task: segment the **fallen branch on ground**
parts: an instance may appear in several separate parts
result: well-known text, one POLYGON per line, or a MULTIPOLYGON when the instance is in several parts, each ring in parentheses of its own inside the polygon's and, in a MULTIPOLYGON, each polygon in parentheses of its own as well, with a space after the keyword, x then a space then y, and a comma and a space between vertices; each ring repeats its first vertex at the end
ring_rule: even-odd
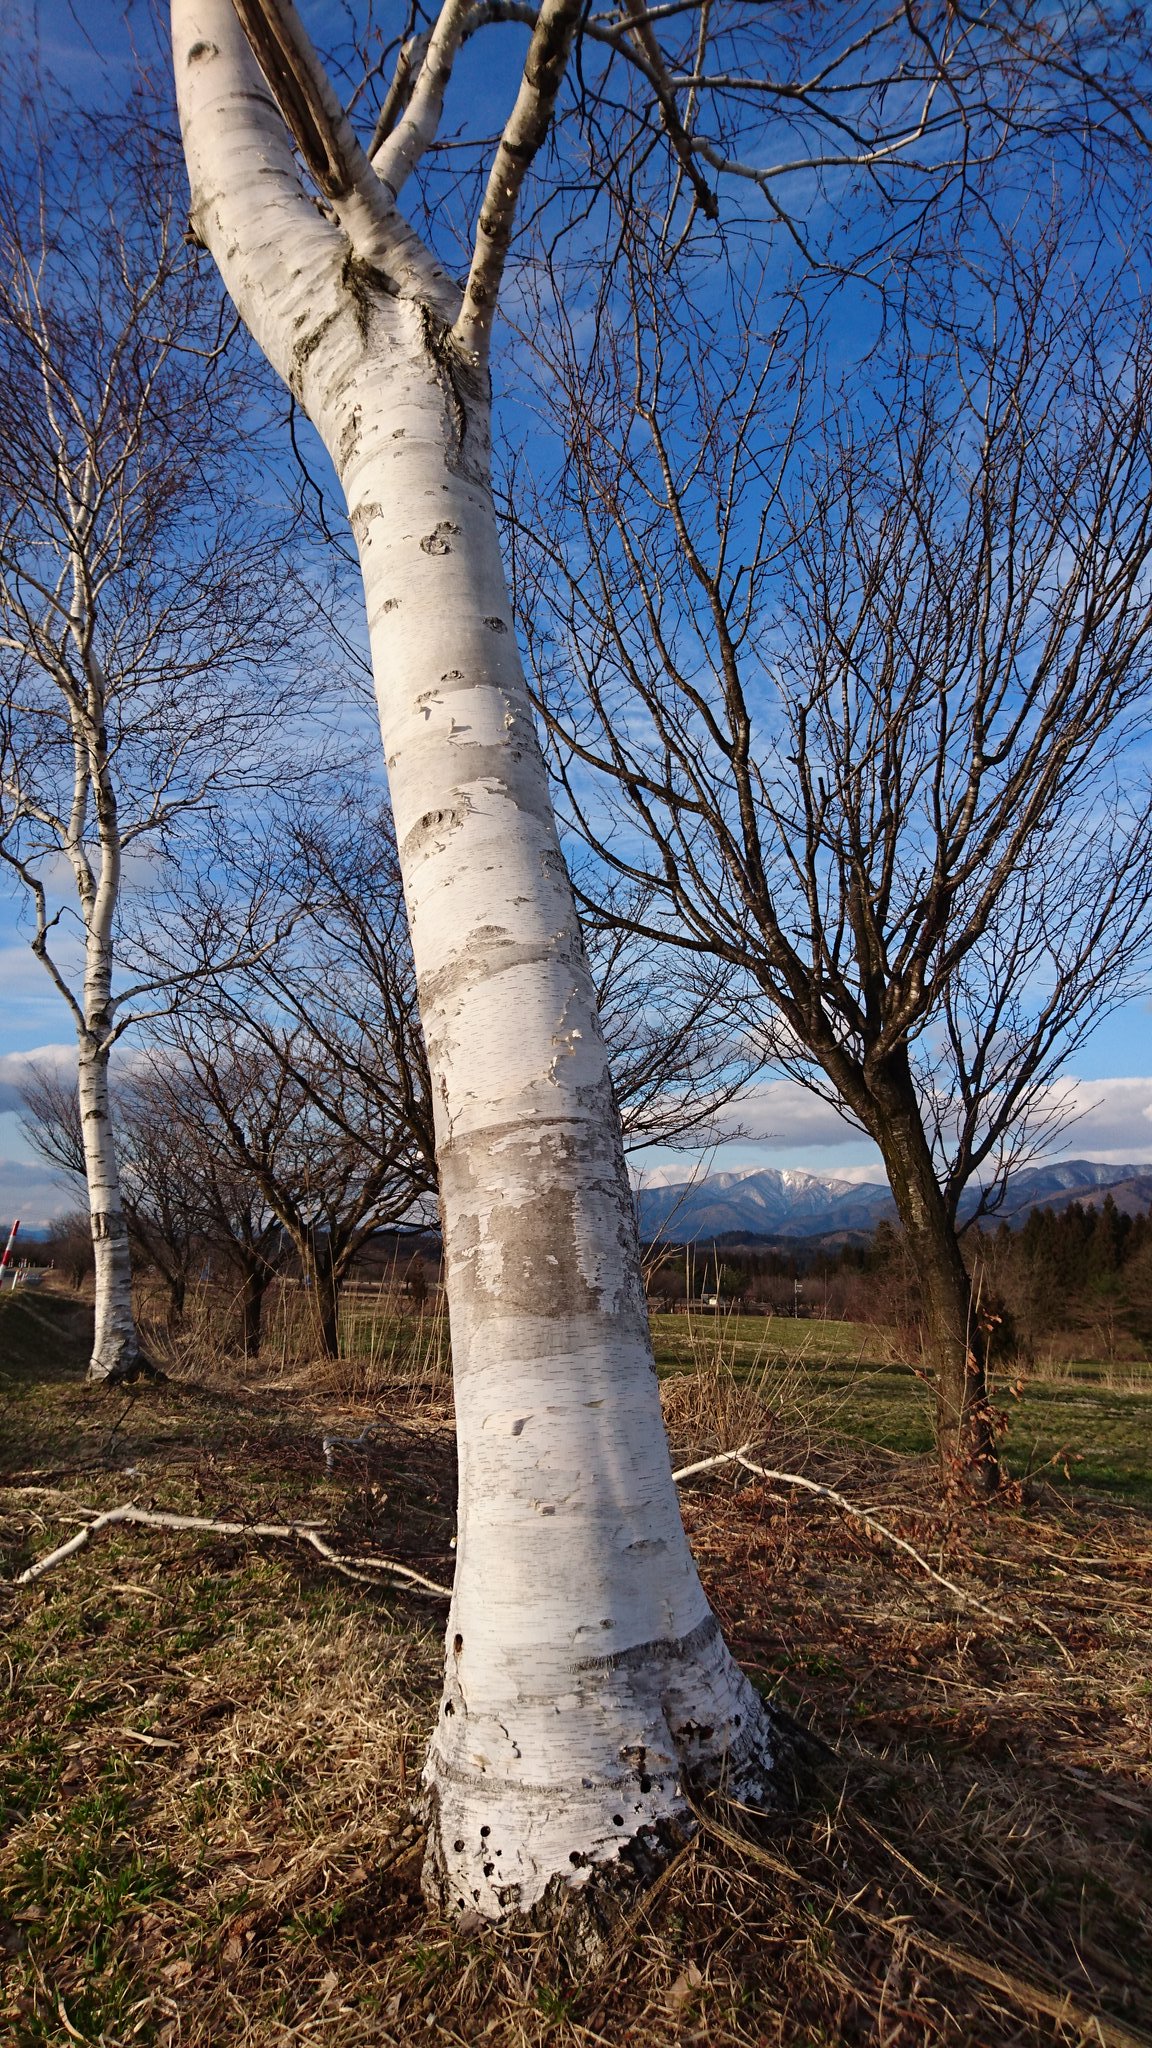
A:
MULTIPOLYGON (((844 1513, 861 1521, 888 1542, 911 1558, 917 1567, 964 1604, 1007 1626, 1019 1626, 1013 1617, 988 1603, 939 1572, 915 1547, 892 1531, 867 1510, 858 1506, 836 1490, 803 1475, 765 1468, 746 1455, 754 1446, 749 1442, 733 1450, 697 1462, 674 1472, 673 1477, 677 1483, 720 1466, 733 1463, 771 1483, 796 1487, 828 1500, 844 1513)), ((1075 1662, 1050 1627, 1033 1615, 1032 1623, 1051 1639, 1070 1666, 1075 1662)))
POLYGON ((280 1540, 295 1540, 311 1546, 325 1562, 343 1575, 366 1584, 374 1583, 369 1573, 381 1572, 436 1598, 450 1599, 451 1589, 394 1560, 372 1557, 347 1557, 336 1551, 312 1524, 267 1524, 217 1520, 142 1509, 129 1502, 106 1511, 83 1510, 94 1517, 77 1534, 19 1574, 13 1583, 18 1586, 29 1584, 88 1545, 93 1535, 113 1525, 128 1523, 174 1531, 280 1540))
POLYGON ((322 1437, 322 1446, 327 1471, 332 1471, 334 1467, 334 1453, 337 1448, 361 1449, 371 1445, 381 1432, 373 1425, 367 1428, 357 1436, 331 1434, 322 1437))

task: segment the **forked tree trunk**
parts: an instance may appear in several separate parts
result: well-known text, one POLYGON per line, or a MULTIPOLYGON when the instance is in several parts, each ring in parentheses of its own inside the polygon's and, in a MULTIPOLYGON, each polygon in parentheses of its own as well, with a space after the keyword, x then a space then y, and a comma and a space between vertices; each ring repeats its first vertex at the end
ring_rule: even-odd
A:
POLYGON ((95 1323, 93 1347, 87 1374, 89 1381, 113 1383, 137 1377, 142 1365, 132 1304, 130 1245, 121 1196, 111 1111, 107 1050, 80 1043, 77 1082, 95 1264, 95 1323))
POLYGON ((727 1652, 696 1575, 680 1519, 651 1352, 632 1203, 603 1039, 512 627, 489 478, 488 403, 431 313, 353 264, 342 236, 300 209, 291 153, 226 0, 187 0, 176 8, 176 61, 196 227, 215 255, 238 308, 321 432, 341 476, 363 567, 374 669, 435 1106, 460 1455, 459 1531, 443 1700, 425 1771, 431 1819, 427 1885, 452 1911, 521 1912, 686 1818, 685 1779, 691 1773, 758 1801, 772 1797, 777 1736, 767 1710, 727 1652))
POLYGON ((882 1084, 886 1107, 884 1121, 873 1133, 882 1150, 893 1196, 920 1289, 927 1349, 935 1379, 937 1449, 944 1489, 990 1496, 999 1484, 999 1469, 987 1371, 986 1339, 976 1317, 972 1288, 954 1226, 937 1177, 906 1057, 902 1054, 890 1063, 882 1084))

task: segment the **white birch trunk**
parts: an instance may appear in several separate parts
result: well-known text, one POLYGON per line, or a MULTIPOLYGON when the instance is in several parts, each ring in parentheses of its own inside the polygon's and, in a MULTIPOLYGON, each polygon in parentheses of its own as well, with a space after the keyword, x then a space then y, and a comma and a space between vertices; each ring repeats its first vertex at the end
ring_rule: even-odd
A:
POLYGON ((729 1656, 701 1588, 683 1531, 660 1412, 631 1201, 608 1065, 514 635, 489 482, 488 399, 444 348, 438 319, 352 263, 344 236, 303 204, 282 127, 225 0, 175 0, 173 40, 196 228, 215 256, 238 310, 322 433, 342 480, 362 562, 380 714, 435 1102, 460 1455, 459 1533, 443 1702, 424 1774, 432 1813, 428 1880, 452 1911, 473 1907, 489 1918, 532 1908, 554 1884, 583 1885, 593 1870, 685 1818, 684 1775, 716 1779, 755 1799, 770 1795, 774 1740, 768 1712, 729 1656))
POLYGON ((77 1081, 95 1263, 95 1323, 93 1345, 87 1376, 90 1381, 115 1382, 136 1376, 141 1363, 132 1302, 130 1249, 121 1196, 110 1103, 108 1050, 82 1041, 79 1051, 77 1081))
POLYGON ((82 995, 83 1028, 78 1030, 77 1088, 94 1254, 94 1338, 87 1379, 108 1384, 135 1378, 143 1367, 132 1304, 130 1247, 121 1194, 109 1081, 109 1065, 114 959, 113 926, 121 874, 121 853, 115 801, 102 750, 95 766, 95 808, 101 855, 98 883, 93 879, 82 844, 74 846, 74 864, 86 928, 86 956, 82 995))

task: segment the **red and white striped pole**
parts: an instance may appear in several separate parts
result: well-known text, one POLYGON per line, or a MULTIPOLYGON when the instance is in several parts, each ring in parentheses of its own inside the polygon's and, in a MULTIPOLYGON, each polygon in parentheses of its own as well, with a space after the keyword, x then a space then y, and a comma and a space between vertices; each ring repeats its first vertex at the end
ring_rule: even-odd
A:
POLYGON ((8 1268, 12 1251, 20 1225, 20 1221, 18 1217, 13 1223, 0 1263, 0 1287, 2 1287, 4 1270, 8 1268))

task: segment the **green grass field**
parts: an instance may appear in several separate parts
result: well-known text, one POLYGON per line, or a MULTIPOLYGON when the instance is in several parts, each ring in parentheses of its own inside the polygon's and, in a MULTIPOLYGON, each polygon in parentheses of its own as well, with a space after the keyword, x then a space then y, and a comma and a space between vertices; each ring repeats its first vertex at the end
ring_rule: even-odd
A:
MULTIPOLYGON (((659 1315, 651 1319, 658 1366, 663 1378, 719 1363, 776 1396, 783 1417, 819 1433, 910 1454, 932 1450, 932 1390, 916 1372, 893 1362, 888 1332, 862 1324, 721 1315, 659 1315)), ((1005 1419, 1004 1463, 1013 1478, 1041 1473, 1054 1484, 1105 1490, 1152 1506, 1152 1366, 1111 1366, 1091 1360, 1062 1368, 1058 1381, 1035 1373, 995 1389, 996 1402, 1005 1419)))

